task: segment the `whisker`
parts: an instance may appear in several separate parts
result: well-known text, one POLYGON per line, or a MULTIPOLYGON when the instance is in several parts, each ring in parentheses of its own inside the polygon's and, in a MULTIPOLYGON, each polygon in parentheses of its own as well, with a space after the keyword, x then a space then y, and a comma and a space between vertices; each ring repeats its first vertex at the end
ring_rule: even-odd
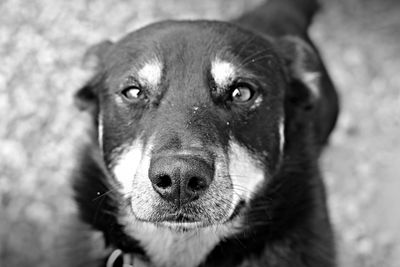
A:
POLYGON ((97 200, 106 196, 117 191, 119 189, 113 188, 115 189, 111 189, 97 196, 96 198, 92 199, 92 201, 97 201, 97 200))
POLYGON ((243 67, 244 67, 250 64, 250 63, 254 63, 261 60, 269 58, 271 58, 271 56, 269 55, 265 55, 251 59, 246 62, 244 62, 240 65, 243 67))
POLYGON ((100 209, 103 204, 105 200, 105 198, 102 198, 99 202, 96 208, 96 209, 93 219, 94 224, 97 220, 98 216, 100 212, 100 209))
MULTIPOLYGON (((250 62, 251 62, 255 59, 254 58, 258 57, 264 53, 270 50, 268 49, 264 49, 260 50, 254 53, 249 56, 248 56, 244 59, 242 61, 239 67, 243 67, 250 62)), ((270 55, 262 55, 265 56, 271 57, 270 55)))
POLYGON ((247 40, 246 41, 245 43, 244 41, 237 53, 239 55, 257 38, 254 36, 253 36, 247 40))

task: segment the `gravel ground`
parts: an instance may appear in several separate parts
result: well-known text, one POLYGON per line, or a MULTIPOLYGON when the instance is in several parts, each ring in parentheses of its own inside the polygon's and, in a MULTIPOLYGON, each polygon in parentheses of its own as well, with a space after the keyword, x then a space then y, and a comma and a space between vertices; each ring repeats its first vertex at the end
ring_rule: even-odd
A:
MULTIPOLYGON (((0 267, 27 266, 62 266, 58 257, 62 250, 62 236, 66 223, 74 214, 75 208, 70 199, 69 178, 73 165, 74 153, 85 138, 84 125, 88 118, 73 107, 72 94, 87 79, 88 74, 80 65, 82 55, 87 47, 106 38, 117 39, 128 32, 153 21, 169 18, 194 18, 227 19, 257 5, 262 0, 220 0, 185 1, 181 0, 115 1, 88 0, 84 1, 18 0, 1 0, 0 5, 0 173, 0 267)), ((336 83, 341 96, 342 112, 337 129, 322 159, 333 221, 336 228, 341 266, 364 267, 397 267, 400 259, 400 211, 396 204, 400 202, 399 156, 400 152, 400 74, 400 2, 372 0, 324 0, 324 10, 316 19, 312 31, 336 83)))

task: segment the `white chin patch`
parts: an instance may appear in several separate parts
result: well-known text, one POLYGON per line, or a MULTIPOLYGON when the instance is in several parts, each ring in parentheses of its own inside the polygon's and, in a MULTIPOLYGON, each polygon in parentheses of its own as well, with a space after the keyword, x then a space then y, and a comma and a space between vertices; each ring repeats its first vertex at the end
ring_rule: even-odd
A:
POLYGON ((146 251, 154 266, 173 267, 195 267, 202 263, 213 248, 224 238, 235 232, 231 229, 239 229, 238 223, 232 223, 221 225, 216 225, 203 228, 197 228, 186 231, 176 231, 166 226, 158 226, 151 223, 138 221, 127 216, 122 223, 125 225, 125 231, 135 237, 146 251))
POLYGON ((143 148, 143 143, 139 138, 131 143, 131 145, 122 148, 122 152, 118 155, 114 161, 114 166, 112 169, 113 174, 117 181, 122 187, 122 193, 127 194, 131 192, 133 184, 133 180, 138 169, 140 165, 141 160, 143 156, 144 146, 143 148))
POLYGON ((257 191, 258 187, 262 184, 265 179, 265 172, 260 161, 253 157, 248 149, 242 146, 238 142, 230 141, 229 144, 230 146, 228 154, 229 160, 229 174, 231 178, 233 186, 234 194, 234 200, 237 205, 240 199, 246 201, 250 200, 253 194, 257 191))
POLYGON ((231 63, 217 58, 211 63, 211 74, 218 88, 225 88, 225 87, 230 85, 233 80, 235 76, 236 70, 235 66, 231 63))

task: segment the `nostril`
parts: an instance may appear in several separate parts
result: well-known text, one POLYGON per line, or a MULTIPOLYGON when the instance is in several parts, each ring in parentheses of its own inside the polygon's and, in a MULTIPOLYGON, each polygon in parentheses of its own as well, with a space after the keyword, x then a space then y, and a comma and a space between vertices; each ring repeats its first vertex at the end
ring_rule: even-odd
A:
POLYGON ((204 191, 208 186, 206 181, 205 180, 205 179, 197 177, 191 177, 189 180, 188 185, 188 189, 193 192, 197 192, 204 191))
POLYGON ((158 178, 158 180, 156 184, 157 187, 163 189, 165 189, 172 186, 172 180, 170 176, 168 175, 160 175, 158 178))

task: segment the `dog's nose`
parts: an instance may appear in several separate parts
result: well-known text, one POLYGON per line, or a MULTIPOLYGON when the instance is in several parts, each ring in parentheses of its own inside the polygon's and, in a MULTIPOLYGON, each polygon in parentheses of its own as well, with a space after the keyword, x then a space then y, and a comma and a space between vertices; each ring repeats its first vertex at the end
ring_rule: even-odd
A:
POLYGON ((153 188, 163 198, 168 201, 180 206, 197 199, 207 191, 213 179, 214 171, 214 167, 204 160, 198 157, 189 155, 179 155, 173 156, 162 156, 156 157, 151 160, 149 172, 149 177, 152 183, 153 188))

